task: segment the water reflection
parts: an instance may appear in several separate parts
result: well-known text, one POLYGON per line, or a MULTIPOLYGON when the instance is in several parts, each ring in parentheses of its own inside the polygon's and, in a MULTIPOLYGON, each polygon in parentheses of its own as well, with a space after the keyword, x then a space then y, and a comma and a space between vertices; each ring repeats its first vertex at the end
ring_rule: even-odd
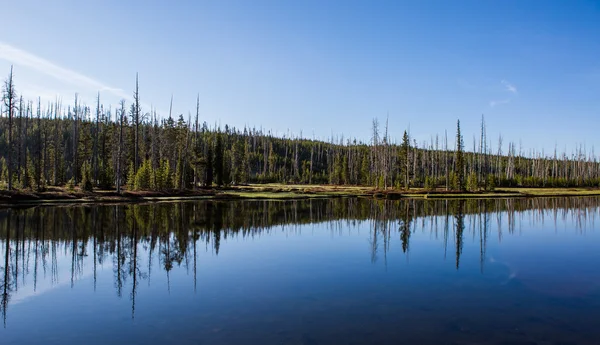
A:
MULTIPOLYGON (((456 270, 461 270, 466 263, 463 254, 465 242, 471 239, 479 245, 478 262, 480 272, 484 274, 487 264, 503 265, 507 270, 505 284, 518 274, 522 277, 519 283, 539 285, 540 279, 527 279, 535 270, 535 260, 511 258, 512 262, 486 257, 489 237, 495 235, 499 244, 509 235, 520 234, 525 227, 551 222, 557 231, 557 223, 569 220, 575 225, 569 230, 581 233, 592 230, 600 205, 600 198, 583 198, 507 199, 479 200, 383 200, 349 199, 278 201, 211 201, 99 206, 40 207, 0 210, 1 286, 2 291, 1 312, 5 327, 11 305, 38 293, 38 289, 48 289, 67 282, 73 289, 79 281, 92 275, 94 292, 100 279, 99 270, 111 269, 116 296, 130 300, 131 318, 136 316, 136 298, 141 284, 151 285, 154 274, 165 275, 167 292, 171 292, 171 275, 174 268, 184 268, 193 281, 193 290, 197 291, 198 269, 198 252, 210 251, 217 256, 230 238, 257 239, 279 229, 286 233, 294 233, 307 228, 302 225, 320 223, 328 228, 332 235, 344 235, 345 231, 357 231, 359 224, 369 223, 368 246, 371 262, 387 264, 389 251, 400 250, 408 259, 417 244, 411 242, 416 233, 426 234, 443 247, 445 257, 452 255, 456 270), (401 240, 398 250, 392 246, 393 239, 401 240), (494 221, 496 234, 490 233, 494 221)), ((590 275, 570 278, 576 280, 570 285, 585 285, 587 293, 600 282, 599 275, 591 271, 590 275)), ((560 270, 560 261, 552 262, 560 270)))

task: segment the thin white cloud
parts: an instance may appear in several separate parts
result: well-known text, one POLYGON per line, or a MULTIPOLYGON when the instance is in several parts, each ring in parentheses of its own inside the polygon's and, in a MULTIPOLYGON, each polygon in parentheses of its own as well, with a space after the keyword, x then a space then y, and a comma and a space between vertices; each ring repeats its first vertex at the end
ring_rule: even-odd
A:
MULTIPOLYGON (((112 87, 92 78, 72 70, 57 65, 43 58, 0 41, 0 59, 6 60, 12 64, 28 68, 66 83, 85 90, 96 92, 107 92, 115 96, 131 101, 133 97, 128 93, 126 93, 123 89, 112 87)), ((52 90, 47 90, 43 93, 52 93, 52 90)), ((149 106, 145 104, 141 104, 145 107, 149 106)), ((39 92, 42 90, 36 90, 39 92)))
POLYGON ((510 99, 507 99, 503 100, 494 100, 490 101, 489 105, 493 108, 494 107, 498 105, 500 105, 510 103, 510 99))
POLYGON ((501 83, 505 86, 506 90, 514 94, 517 94, 518 92, 517 88, 509 82, 505 80, 502 80, 501 83))

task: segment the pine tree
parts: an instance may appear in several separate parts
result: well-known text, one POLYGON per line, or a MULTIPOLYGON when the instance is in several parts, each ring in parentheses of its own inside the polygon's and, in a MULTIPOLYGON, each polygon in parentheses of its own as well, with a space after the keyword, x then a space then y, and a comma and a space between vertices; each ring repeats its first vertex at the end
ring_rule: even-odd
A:
POLYGON ((84 191, 93 192, 92 175, 91 167, 89 161, 85 160, 83 164, 81 170, 82 177, 81 182, 81 187, 84 191))
POLYGON ((344 184, 348 184, 349 182, 349 172, 348 159, 346 155, 343 156, 342 163, 341 180, 340 182, 344 184))
POLYGON ((151 181, 152 172, 151 161, 149 160, 145 160, 135 175, 134 186, 134 190, 150 190, 152 186, 151 181))
POLYGON ((460 191, 464 191, 465 189, 464 167, 463 146, 463 139, 461 134, 460 125, 460 120, 458 120, 457 123, 456 146, 456 154, 455 173, 457 180, 457 187, 460 191))
POLYGON ((234 184, 238 184, 242 182, 242 178, 245 169, 244 166, 245 146, 243 141, 236 138, 232 151, 232 161, 231 165, 232 169, 232 180, 234 184))
POLYGON ((361 171, 361 183, 364 185, 370 185, 371 183, 371 172, 370 167, 369 160, 367 155, 363 154, 362 156, 361 171))
POLYGON ((409 183, 410 161, 409 157, 410 145, 410 140, 406 130, 404 132, 402 142, 400 150, 400 157, 399 161, 400 165, 400 174, 404 182, 404 189, 407 190, 409 189, 409 183))
POLYGON ((223 186, 225 181, 224 180, 224 151, 222 139, 222 134, 217 132, 216 137, 215 151, 214 162, 214 173, 216 181, 217 186, 223 186))
POLYGON ((184 173, 183 168, 183 163, 181 159, 177 160, 175 173, 173 177, 173 185, 175 188, 179 190, 184 189, 182 182, 183 177, 184 173))
POLYGON ((249 148, 249 144, 247 140, 244 140, 244 146, 241 165, 240 170, 241 171, 240 176, 240 182, 242 183, 246 183, 248 182, 249 174, 249 161, 250 155, 249 148))
POLYGON ((206 161, 205 173, 204 184, 205 187, 212 187, 214 175, 213 162, 213 147, 212 142, 209 142, 207 146, 206 161))
POLYGON ((2 184, 0 187, 4 188, 5 187, 8 185, 8 169, 5 158, 4 157, 0 157, 0 182, 2 182, 2 184))
POLYGON ((127 181, 126 186, 129 191, 135 190, 135 176, 136 174, 134 168, 134 164, 132 163, 130 163, 127 175, 127 181))
POLYGON ((155 175, 155 180, 153 183, 153 189, 160 191, 164 191, 172 189, 172 180, 170 166, 169 162, 165 159, 160 161, 160 165, 155 175))
POLYGON ((476 192, 478 189, 477 175, 475 172, 471 172, 468 177, 467 182, 467 190, 471 192, 476 192))

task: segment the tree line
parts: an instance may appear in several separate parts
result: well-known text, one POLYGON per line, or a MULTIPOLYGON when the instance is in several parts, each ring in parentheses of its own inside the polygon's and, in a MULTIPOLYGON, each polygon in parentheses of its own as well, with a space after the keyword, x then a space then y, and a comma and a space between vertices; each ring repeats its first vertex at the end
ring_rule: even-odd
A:
POLYGON ((448 134, 433 136, 429 142, 417 143, 405 130, 400 143, 392 142, 387 123, 382 127, 377 119, 373 120, 370 142, 334 137, 327 141, 288 136, 275 136, 260 129, 210 126, 200 118, 200 101, 198 96, 194 115, 172 114, 172 101, 168 116, 160 117, 154 109, 142 109, 137 75, 131 105, 122 99, 116 109, 103 105, 99 93, 94 105, 83 104, 76 93, 73 104, 63 104, 61 99, 43 106, 40 99, 28 101, 17 93, 12 68, 3 85, 0 124, 0 188, 44 190, 48 186, 80 187, 84 190, 102 189, 166 191, 267 182, 313 184, 366 185, 384 189, 401 189, 418 188, 468 191, 492 190, 496 187, 595 187, 600 185, 600 165, 594 153, 581 146, 572 154, 531 150, 527 151, 511 142, 505 153, 501 135, 494 150, 488 137, 485 119, 481 117, 481 134, 474 138, 472 149, 467 151, 458 120, 454 138, 448 138, 448 134))

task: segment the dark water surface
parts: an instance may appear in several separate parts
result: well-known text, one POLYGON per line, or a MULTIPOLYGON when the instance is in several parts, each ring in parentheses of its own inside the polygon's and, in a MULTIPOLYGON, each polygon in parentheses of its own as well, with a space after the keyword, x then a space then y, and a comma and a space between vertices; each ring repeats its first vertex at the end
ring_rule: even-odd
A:
POLYGON ((348 199, 290 201, 205 201, 125 205, 0 209, 0 289, 2 294, 0 344, 462 344, 600 344, 600 231, 598 221, 600 199, 591 197, 502 200, 437 201, 419 200, 379 201, 348 199))

